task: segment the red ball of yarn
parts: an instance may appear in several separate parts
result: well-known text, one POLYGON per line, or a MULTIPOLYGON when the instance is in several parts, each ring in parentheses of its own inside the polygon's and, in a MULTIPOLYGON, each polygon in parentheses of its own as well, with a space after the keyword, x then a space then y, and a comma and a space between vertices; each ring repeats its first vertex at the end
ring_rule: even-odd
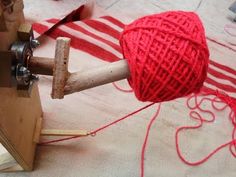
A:
POLYGON ((193 92, 198 92, 202 86, 207 74, 207 71, 209 59, 209 53, 207 45, 203 26, 200 20, 196 14, 191 12, 175 11, 168 12, 152 15, 141 18, 126 26, 120 38, 120 42, 123 52, 124 58, 126 58, 130 69, 130 77, 128 80, 130 85, 133 89, 137 98, 141 101, 146 101, 159 102, 166 101, 185 96, 193 92))

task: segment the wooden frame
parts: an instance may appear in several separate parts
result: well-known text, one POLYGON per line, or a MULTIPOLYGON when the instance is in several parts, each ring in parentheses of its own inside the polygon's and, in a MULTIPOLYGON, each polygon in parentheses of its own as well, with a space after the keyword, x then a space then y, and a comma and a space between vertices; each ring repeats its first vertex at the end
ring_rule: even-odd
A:
MULTIPOLYGON (((37 83, 34 83, 29 96, 23 97, 15 87, 9 84, 4 87, 0 87, 0 172, 23 171, 21 170, 30 171, 33 169, 34 158, 36 147, 39 142, 40 136, 84 136, 88 135, 88 131, 78 130, 59 130, 55 129, 49 130, 41 130, 42 128, 43 114, 40 100, 38 87, 37 83)), ((66 38, 58 38, 55 55, 56 60, 43 60, 43 64, 40 58, 35 57, 31 62, 29 67, 30 71, 37 74, 38 69, 45 74, 54 74, 53 87, 53 97, 54 93, 58 97, 63 98, 64 94, 64 86, 66 81, 70 39, 66 38), (63 73, 58 66, 64 67, 63 73), (54 67, 54 62, 58 64, 54 67), (61 96, 57 94, 61 92, 61 96)), ((23 0, 15 0, 11 11, 3 10, 0 5, 0 39, 0 53, 1 61, 4 61, 8 59, 6 54, 11 44, 18 39, 19 29, 23 26, 19 26, 24 23, 23 4, 23 0)), ((5 68, 6 72, 11 69, 11 63, 7 62, 0 62, 1 68, 5 68)), ((9 77, 6 78, 6 74, 0 70, 1 79, 9 80, 9 77)))
POLYGON ((32 90, 31 97, 27 98, 19 97, 15 88, 0 88, 0 97, 1 101, 0 110, 0 142, 24 170, 33 170, 33 164, 36 145, 36 141, 34 143, 36 126, 38 120, 42 117, 42 112, 37 83, 32 90))
MULTIPOLYGON (((28 171, 33 169, 33 164, 35 151, 36 147, 35 136, 35 131, 37 122, 42 116, 42 111, 37 84, 34 84, 32 90, 31 94, 29 98, 19 97, 18 93, 15 87, 0 87, 0 138, 1 146, 4 146, 7 152, 1 153, 0 158, 0 171, 11 171, 26 170, 28 171)), ((0 10, 1 14, 5 21, 0 23, 5 25, 4 28, 1 28, 0 37, 0 53, 8 50, 10 45, 17 39, 17 31, 20 25, 20 24, 24 22, 23 7, 23 0, 15 0, 12 8, 12 12, 7 10, 3 11, 2 9, 0 10)))

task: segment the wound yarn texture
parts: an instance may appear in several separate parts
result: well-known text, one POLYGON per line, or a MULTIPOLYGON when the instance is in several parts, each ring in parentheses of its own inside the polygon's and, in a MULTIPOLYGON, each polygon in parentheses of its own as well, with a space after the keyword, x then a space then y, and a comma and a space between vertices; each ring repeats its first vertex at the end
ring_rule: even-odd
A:
POLYGON ((166 101, 185 96, 193 92, 198 93, 202 86, 207 74, 209 59, 209 51, 206 42, 205 32, 202 24, 198 16, 194 12, 172 11, 146 16, 136 20, 125 27, 120 39, 120 44, 122 48, 124 57, 128 63, 130 71, 130 77, 128 80, 138 100, 142 101, 161 102, 166 101))

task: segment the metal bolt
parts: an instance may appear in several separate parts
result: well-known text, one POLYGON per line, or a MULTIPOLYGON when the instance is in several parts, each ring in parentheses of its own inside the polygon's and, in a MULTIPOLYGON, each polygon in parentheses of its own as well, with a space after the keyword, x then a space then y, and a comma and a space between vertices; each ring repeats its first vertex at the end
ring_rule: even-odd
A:
POLYGON ((18 75, 20 76, 24 76, 29 74, 29 70, 27 70, 27 68, 23 66, 21 66, 18 71, 18 75))
POLYGON ((29 70, 25 67, 23 66, 19 66, 18 68, 17 66, 16 74, 16 78, 18 83, 20 84, 27 85, 29 83, 30 79, 30 75, 31 75, 29 70))
POLYGON ((30 43, 31 47, 33 48, 37 48, 40 44, 40 42, 36 39, 32 39, 30 43))
POLYGON ((39 76, 37 75, 32 74, 30 77, 31 77, 31 80, 38 81, 39 80, 39 76))

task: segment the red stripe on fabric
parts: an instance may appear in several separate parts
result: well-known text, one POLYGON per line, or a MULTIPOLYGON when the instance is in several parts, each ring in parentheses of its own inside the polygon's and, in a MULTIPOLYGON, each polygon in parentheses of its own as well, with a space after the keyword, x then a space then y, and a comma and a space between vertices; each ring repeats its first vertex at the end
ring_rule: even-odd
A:
POLYGON ((204 81, 207 83, 215 86, 218 87, 218 88, 223 90, 227 92, 232 92, 236 93, 236 88, 229 85, 219 83, 209 78, 208 78, 204 81))
POLYGON ((120 32, 109 26, 101 22, 94 20, 90 20, 90 19, 88 20, 84 20, 83 22, 89 26, 105 34, 108 34, 113 37, 117 39, 119 39, 120 35, 120 32))
POLYGON ((54 18, 46 20, 46 22, 55 24, 61 21, 60 19, 55 19, 54 18))
POLYGON ((121 49, 119 45, 116 44, 101 37, 91 32, 90 32, 82 27, 74 23, 68 23, 64 25, 74 30, 79 31, 91 37, 107 44, 117 51, 121 53, 121 49))
POLYGON ((119 28, 124 28, 125 26, 125 24, 120 21, 119 20, 114 18, 115 17, 107 16, 102 16, 104 17, 100 17, 109 21, 117 26, 121 27, 119 28))
POLYGON ((214 76, 220 79, 222 79, 227 80, 236 85, 236 79, 232 78, 233 77, 228 76, 225 74, 217 71, 209 67, 208 69, 208 73, 209 73, 214 76))
POLYGON ((217 91, 204 85, 201 89, 201 91, 205 92, 210 91, 217 91))
MULTIPOLYGON (((35 24, 35 28, 32 29, 36 30, 34 31, 41 30, 41 32, 38 34, 44 34, 49 33, 54 30, 54 28, 58 27, 59 25, 67 22, 76 21, 80 20, 80 14, 84 7, 84 5, 83 5, 78 8, 74 10, 63 18, 64 19, 58 19, 60 20, 56 21, 56 23, 49 28, 47 28, 47 30, 42 31, 41 27, 38 29, 36 29, 40 26, 36 25, 35 24)), ((50 19, 46 21, 50 22, 50 20, 52 20, 52 21, 56 19, 54 19, 50 19)))
POLYGON ((120 60, 119 59, 119 58, 110 52, 96 45, 85 40, 74 36, 62 30, 57 28, 49 34, 49 36, 55 39, 60 36, 62 36, 66 37, 71 38, 71 46, 77 49, 81 50, 94 56, 103 60, 111 62, 120 60))
POLYGON ((210 60, 210 64, 212 64, 214 66, 226 71, 232 74, 236 75, 236 70, 233 69, 229 67, 218 63, 214 61, 210 60))
POLYGON ((37 32, 42 35, 42 34, 46 34, 51 32, 49 31, 53 31, 56 26, 60 23, 60 19, 50 19, 45 21, 47 21, 48 22, 53 24, 51 26, 47 26, 39 23, 35 23, 31 26, 33 26, 33 30, 37 32))
POLYGON ((32 26, 33 30, 40 34, 42 34, 46 32, 46 30, 47 32, 49 28, 45 25, 43 25, 39 23, 34 23, 32 26))

